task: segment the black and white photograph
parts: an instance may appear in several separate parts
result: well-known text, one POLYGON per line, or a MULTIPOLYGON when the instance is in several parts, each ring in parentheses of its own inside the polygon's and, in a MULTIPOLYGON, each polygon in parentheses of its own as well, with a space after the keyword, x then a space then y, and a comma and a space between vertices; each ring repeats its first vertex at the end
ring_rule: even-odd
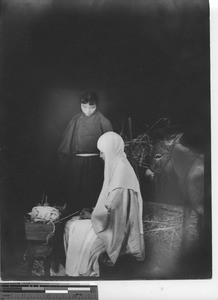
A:
POLYGON ((63 281, 78 280, 82 281, 115 280, 212 280, 212 243, 211 150, 210 26, 209 0, 3 0, 1 4, 1 72, 2 84, 0 106, 0 180, 1 214, 1 281, 63 281))

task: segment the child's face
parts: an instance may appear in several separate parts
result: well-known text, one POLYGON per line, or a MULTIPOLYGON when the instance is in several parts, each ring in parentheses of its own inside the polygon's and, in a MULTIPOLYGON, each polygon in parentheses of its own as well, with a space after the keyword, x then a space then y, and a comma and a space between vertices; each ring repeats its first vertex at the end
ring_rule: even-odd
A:
POLYGON ((95 113, 97 106, 96 108, 96 104, 91 105, 88 103, 86 104, 81 104, 81 107, 82 111, 86 116, 90 116, 95 113))

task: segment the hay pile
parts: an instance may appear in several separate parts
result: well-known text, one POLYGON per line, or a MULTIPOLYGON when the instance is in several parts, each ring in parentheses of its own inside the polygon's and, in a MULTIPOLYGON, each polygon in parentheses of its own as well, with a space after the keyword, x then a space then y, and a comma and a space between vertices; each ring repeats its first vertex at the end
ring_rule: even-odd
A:
POLYGON ((150 167, 149 166, 149 160, 153 148, 151 140, 149 136, 145 133, 146 134, 141 135, 136 138, 129 141, 125 141, 125 151, 127 155, 128 158, 133 162, 135 166, 146 168, 150 167))
MULTIPOLYGON (((162 130, 162 131, 170 128, 170 120, 167 118, 160 118, 156 121, 150 126, 146 124, 146 131, 142 134, 133 139, 132 136, 131 123, 130 126, 130 139, 128 140, 127 141, 124 137, 125 145, 125 151, 129 160, 133 163, 136 167, 149 168, 149 161, 152 154, 153 149, 157 142, 157 141, 161 140, 159 135, 158 138, 156 133, 156 138, 154 133, 159 131, 162 130)), ((163 133, 161 136, 162 136, 163 139, 163 133)))
MULTIPOLYGON (((177 256, 180 246, 181 242, 182 230, 183 210, 181 206, 176 206, 160 203, 144 203, 144 208, 143 221, 145 241, 146 244, 149 248, 153 256, 160 260, 168 257, 172 258, 177 256)), ((194 242, 198 239, 197 228, 197 216, 195 212, 192 212, 189 222, 188 247, 191 247, 194 242)))

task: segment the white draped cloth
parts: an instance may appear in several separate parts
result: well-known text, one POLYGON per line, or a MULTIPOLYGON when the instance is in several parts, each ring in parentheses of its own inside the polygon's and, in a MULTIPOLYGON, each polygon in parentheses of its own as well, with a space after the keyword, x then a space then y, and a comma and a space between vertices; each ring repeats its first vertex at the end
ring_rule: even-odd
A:
POLYGON ((95 233, 92 227, 91 221, 90 219, 84 220, 79 220, 75 218, 67 222, 65 229, 65 233, 64 237, 66 256, 66 262, 65 271, 67 275, 72 276, 99 276, 99 269, 98 258, 100 254, 105 251, 104 245, 95 233))
POLYGON ((113 132, 107 132, 100 137, 98 141, 98 147, 100 151, 104 153, 105 160, 104 181, 103 187, 92 215, 91 219, 81 220, 74 218, 67 222, 64 237, 66 256, 66 263, 65 270, 67 275, 74 276, 99 276, 99 269, 98 258, 101 253, 106 252, 113 264, 115 264, 119 256, 123 254, 130 254, 138 260, 144 260, 144 246, 142 216, 142 200, 138 181, 133 169, 128 161, 124 152, 124 143, 121 137, 117 134, 113 132))

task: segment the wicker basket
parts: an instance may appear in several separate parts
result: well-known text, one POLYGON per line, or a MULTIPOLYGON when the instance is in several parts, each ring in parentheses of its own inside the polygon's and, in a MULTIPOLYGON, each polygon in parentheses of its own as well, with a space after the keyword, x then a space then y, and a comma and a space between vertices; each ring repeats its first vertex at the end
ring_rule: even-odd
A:
POLYGON ((47 236, 53 231, 53 226, 52 224, 34 223, 29 222, 25 222, 25 230, 26 240, 44 241, 46 241, 47 236))

